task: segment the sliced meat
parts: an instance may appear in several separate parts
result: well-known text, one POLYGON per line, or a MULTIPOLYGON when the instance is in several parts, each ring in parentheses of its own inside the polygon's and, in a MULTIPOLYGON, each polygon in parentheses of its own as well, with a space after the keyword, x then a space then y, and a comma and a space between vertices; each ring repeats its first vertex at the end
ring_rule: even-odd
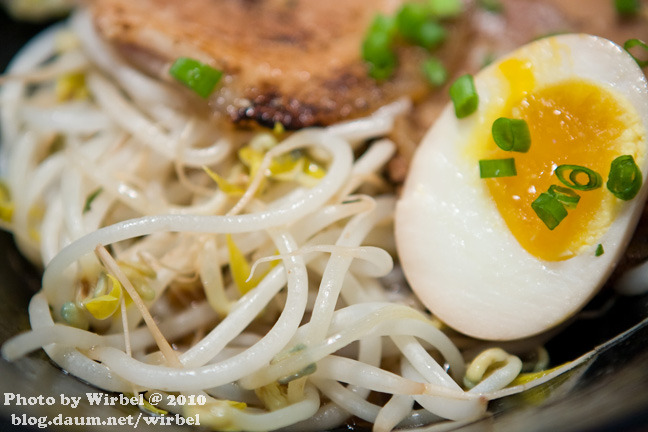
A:
MULTIPOLYGON (((361 43, 368 25, 378 12, 391 14, 401 5, 401 0, 194 0, 188 1, 166 0, 95 0, 92 4, 96 25, 103 36, 129 53, 146 52, 149 59, 151 53, 166 64, 180 56, 194 57, 225 71, 227 76, 220 88, 209 100, 214 111, 224 113, 237 123, 251 120, 270 127, 278 122, 291 129, 327 124, 365 114, 403 95, 421 97, 428 90, 419 69, 423 52, 417 48, 405 47, 399 50, 400 66, 394 78, 380 85, 367 76, 366 66, 361 59, 361 43)), ((148 62, 152 67, 161 62, 148 62)))

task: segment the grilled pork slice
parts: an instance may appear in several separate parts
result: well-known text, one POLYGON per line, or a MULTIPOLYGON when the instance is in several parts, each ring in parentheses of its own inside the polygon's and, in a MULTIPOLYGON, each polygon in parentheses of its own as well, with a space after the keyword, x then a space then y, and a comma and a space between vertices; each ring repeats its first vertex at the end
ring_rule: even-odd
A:
POLYGON ((149 72, 165 75, 163 65, 167 66, 177 57, 193 57, 224 71, 226 76, 219 88, 208 100, 213 112, 225 114, 235 123, 255 122, 269 127, 279 122, 289 129, 328 124, 366 114, 404 94, 416 99, 429 90, 419 70, 424 52, 414 47, 399 48, 399 67, 394 77, 386 82, 378 83, 367 75, 367 68, 361 58, 361 46, 367 27, 377 13, 393 14, 402 2, 398 0, 161 0, 95 0, 92 4, 96 26, 104 37, 132 57, 136 54, 146 61, 149 72))

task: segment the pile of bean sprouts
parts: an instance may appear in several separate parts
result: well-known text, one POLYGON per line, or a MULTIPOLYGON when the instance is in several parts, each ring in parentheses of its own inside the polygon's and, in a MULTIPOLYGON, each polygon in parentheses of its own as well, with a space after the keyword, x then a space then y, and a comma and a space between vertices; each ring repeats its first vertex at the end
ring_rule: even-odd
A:
MULTIPOLYGON (((431 317, 407 289, 395 265, 392 227, 395 193, 380 173, 396 149, 389 137, 397 117, 409 109, 409 101, 396 101, 368 117, 325 128, 315 128, 294 132, 227 129, 200 110, 187 109, 187 99, 174 86, 136 71, 96 34, 88 14, 79 11, 68 21, 43 32, 19 53, 2 79, 0 173, 6 188, 2 228, 11 231, 23 255, 44 267, 42 290, 33 297, 28 310, 32 329, 2 346, 4 358, 15 360, 41 347, 65 371, 99 388, 122 393, 162 392, 200 396, 205 405, 183 407, 182 415, 200 414, 201 424, 228 430, 328 430, 356 417, 372 424, 375 431, 424 427, 442 428, 484 417, 489 400, 524 390, 540 380, 510 385, 524 367, 519 357, 498 348, 484 351, 460 350, 443 325, 431 317), (118 309, 107 318, 93 316, 84 307, 104 283, 123 288, 118 309), (321 175, 270 176, 272 162, 291 154, 317 165, 321 175), (241 162, 240 149, 259 148, 264 156, 255 170, 241 162), (78 79, 73 96, 60 96, 60 86, 72 77, 78 79), (251 267, 244 284, 236 277, 242 261, 251 267)), ((144 408, 159 416, 178 407, 162 406, 144 408)), ((545 381, 574 365, 545 374, 545 381)))

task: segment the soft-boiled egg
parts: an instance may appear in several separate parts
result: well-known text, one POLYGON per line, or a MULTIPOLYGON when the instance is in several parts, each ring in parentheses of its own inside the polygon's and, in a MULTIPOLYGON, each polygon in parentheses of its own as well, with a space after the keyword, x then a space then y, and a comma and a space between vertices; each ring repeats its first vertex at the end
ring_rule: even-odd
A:
MULTIPOLYGON (((494 340, 510 340, 538 334, 566 320, 586 304, 605 282, 625 249, 644 205, 647 189, 640 176, 648 173, 646 134, 648 126, 648 89, 644 74, 627 51, 605 39, 587 35, 560 35, 531 42, 473 76, 479 104, 473 113, 459 119, 451 103, 424 138, 415 155, 397 207, 395 225, 398 252, 408 283, 427 308, 450 327, 473 337, 494 340), (517 151, 495 144, 492 124, 501 117, 526 124, 531 146, 517 151), (621 156, 626 168, 612 168, 612 162, 621 156), (627 195, 618 194, 619 181, 622 187, 636 188, 627 195), (496 166, 488 172, 489 160, 496 166), (480 170, 480 161, 487 164, 480 170)), ((505 136, 523 139, 525 133, 516 134, 517 126, 502 129, 505 136)))

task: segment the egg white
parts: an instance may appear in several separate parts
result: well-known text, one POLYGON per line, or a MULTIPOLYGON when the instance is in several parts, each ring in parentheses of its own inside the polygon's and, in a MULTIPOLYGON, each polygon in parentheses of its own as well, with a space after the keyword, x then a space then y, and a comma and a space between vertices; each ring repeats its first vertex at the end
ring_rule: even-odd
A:
POLYGON ((625 98, 635 109, 642 122, 644 146, 648 119, 648 87, 645 76, 632 57, 620 47, 605 39, 587 35, 560 35, 539 40, 523 47, 477 74, 474 79, 480 100, 478 111, 466 118, 458 120, 450 103, 426 135, 416 152, 396 211, 395 228, 399 257, 408 282, 421 301, 439 318, 454 329, 474 337, 493 340, 510 340, 538 334, 562 322, 583 307, 606 281, 626 247, 643 207, 647 191, 648 161, 645 155, 637 162, 644 176, 644 183, 637 197, 623 204, 618 215, 600 239, 570 259, 553 262, 538 259, 522 248, 505 223, 479 174, 477 161, 466 157, 466 149, 477 128, 483 127, 490 108, 502 105, 509 86, 497 71, 498 63, 508 58, 524 59, 532 64, 537 88, 576 78, 592 82, 625 98), (594 252, 599 242, 604 245, 605 253, 597 258, 594 252))

